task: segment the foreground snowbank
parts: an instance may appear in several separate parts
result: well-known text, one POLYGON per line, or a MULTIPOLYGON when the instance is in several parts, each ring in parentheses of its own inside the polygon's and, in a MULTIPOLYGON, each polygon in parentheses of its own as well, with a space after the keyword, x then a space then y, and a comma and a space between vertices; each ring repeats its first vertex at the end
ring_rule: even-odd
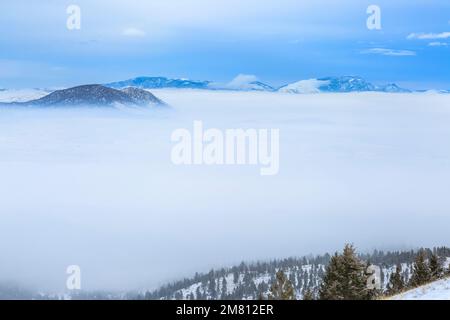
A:
POLYGON ((391 300, 450 300, 450 277, 445 279, 439 280, 423 286, 410 290, 398 295, 392 297, 391 300))

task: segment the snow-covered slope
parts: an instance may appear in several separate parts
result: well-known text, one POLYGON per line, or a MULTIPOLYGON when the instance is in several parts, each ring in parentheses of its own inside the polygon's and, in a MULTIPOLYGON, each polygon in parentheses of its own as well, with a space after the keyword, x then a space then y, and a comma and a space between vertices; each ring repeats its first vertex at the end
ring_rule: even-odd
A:
MULTIPOLYGON (((318 93, 367 92, 405 93, 414 92, 410 90, 403 88, 394 83, 375 85, 361 77, 357 76, 341 76, 305 79, 279 87, 274 87, 266 83, 260 82, 256 76, 240 74, 228 83, 223 83, 204 80, 175 79, 164 77, 150 77, 144 76, 105 84, 105 86, 116 89, 123 89, 129 87, 134 87, 142 89, 162 89, 166 88, 177 89, 231 90, 236 91, 260 91, 290 93, 297 94, 318 93)), ((449 90, 432 90, 436 93, 449 93, 449 90)), ((428 90, 416 91, 419 92, 425 92, 428 90)))
POLYGON ((391 300, 450 300, 450 277, 445 279, 439 280, 423 286, 410 290, 398 295, 392 297, 391 300))
POLYGON ((210 81, 201 81, 185 79, 172 79, 164 77, 139 77, 123 81, 115 82, 107 84, 105 86, 117 89, 121 89, 129 87, 134 87, 144 89, 159 89, 163 88, 184 89, 197 89, 220 90, 252 91, 276 91, 273 87, 259 81, 253 77, 249 78, 244 75, 240 75, 227 84, 218 83, 214 83, 210 81))
POLYGON ((225 85, 217 84, 210 84, 209 89, 226 90, 247 91, 274 91, 276 90, 272 87, 266 84, 259 81, 252 81, 244 83, 229 84, 225 85))
POLYGON ((320 88, 323 86, 327 86, 330 82, 326 80, 311 79, 307 80, 302 80, 282 87, 278 90, 279 92, 290 93, 295 93, 299 94, 304 93, 319 93, 321 92, 320 88))
POLYGON ((210 82, 208 81, 198 81, 186 79, 171 79, 164 77, 138 77, 132 79, 106 84, 105 86, 117 89, 121 89, 129 87, 134 87, 144 89, 167 88, 190 89, 207 89, 210 82))
POLYGON ((302 80, 282 87, 277 91, 292 93, 311 93, 334 92, 368 92, 372 91, 381 92, 397 93, 410 92, 409 90, 401 88, 395 84, 390 84, 379 86, 373 84, 360 77, 354 76, 344 76, 340 77, 328 77, 316 79, 302 80))

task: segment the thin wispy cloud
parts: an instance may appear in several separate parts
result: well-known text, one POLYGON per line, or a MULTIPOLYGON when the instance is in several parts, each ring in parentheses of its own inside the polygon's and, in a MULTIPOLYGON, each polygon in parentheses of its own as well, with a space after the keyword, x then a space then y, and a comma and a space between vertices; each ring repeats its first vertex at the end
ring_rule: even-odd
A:
POLYGON ((444 47, 448 46, 448 43, 444 42, 431 42, 427 45, 433 47, 440 47, 444 46, 444 47))
POLYGON ((127 27, 129 28, 125 28, 122 32, 123 37, 124 36, 131 37, 144 37, 146 36, 146 32, 140 29, 132 27, 127 27))
POLYGON ((416 52, 409 50, 402 50, 383 48, 372 48, 361 51, 362 54, 374 54, 388 56, 415 56, 416 52))
POLYGON ((450 32, 443 32, 439 33, 412 33, 407 36, 407 39, 415 39, 426 40, 441 39, 445 39, 450 38, 450 32))

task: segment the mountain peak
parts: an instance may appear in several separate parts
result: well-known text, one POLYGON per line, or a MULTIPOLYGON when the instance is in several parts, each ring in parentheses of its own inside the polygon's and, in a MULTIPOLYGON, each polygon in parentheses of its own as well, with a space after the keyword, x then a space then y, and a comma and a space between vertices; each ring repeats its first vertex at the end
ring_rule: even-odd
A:
POLYGON ((90 85, 83 85, 66 89, 55 91, 41 98, 25 102, 15 103, 17 105, 40 106, 48 107, 49 106, 114 106, 118 105, 137 106, 164 105, 164 103, 149 92, 136 88, 129 88, 122 90, 118 90, 110 88, 97 84, 92 84, 90 85))
POLYGON ((401 88, 394 83, 382 86, 377 86, 358 76, 341 76, 339 77, 326 77, 314 79, 303 80, 284 86, 279 89, 280 92, 295 93, 315 93, 330 92, 334 93, 353 92, 388 92, 393 93, 406 92, 410 92, 409 90, 401 88))

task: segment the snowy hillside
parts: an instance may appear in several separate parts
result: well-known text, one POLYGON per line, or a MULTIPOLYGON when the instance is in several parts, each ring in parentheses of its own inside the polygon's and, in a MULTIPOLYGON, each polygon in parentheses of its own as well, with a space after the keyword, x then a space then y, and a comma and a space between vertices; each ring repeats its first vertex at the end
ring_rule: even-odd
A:
POLYGON ((304 93, 343 92, 377 92, 400 93, 411 92, 410 90, 404 89, 393 83, 382 85, 375 85, 360 77, 354 76, 326 77, 322 78, 302 80, 276 88, 260 81, 254 76, 241 74, 228 83, 218 83, 210 81, 197 81, 185 79, 171 79, 164 77, 139 77, 132 79, 107 84, 105 85, 112 88, 121 89, 132 86, 143 89, 160 89, 165 88, 188 89, 223 90, 246 91, 264 91, 271 92, 276 91, 285 93, 306 94, 304 93))
MULTIPOLYGON (((307 264, 282 268, 276 268, 273 272, 268 271, 260 272, 254 270, 254 266, 249 266, 248 270, 242 270, 238 272, 229 270, 224 273, 220 271, 216 271, 208 273, 209 279, 199 279, 183 288, 176 290, 172 290, 164 288, 159 292, 155 292, 147 298, 156 299, 196 300, 211 299, 234 299, 253 300, 258 299, 260 294, 264 297, 269 296, 270 286, 274 282, 276 270, 282 269, 295 288, 295 295, 297 299, 302 299, 306 289, 317 293, 323 276, 325 273, 325 265, 321 264, 307 264)), ((395 271, 395 266, 383 266, 381 270, 382 284, 382 288, 384 291, 387 287, 390 275, 395 271)), ((412 272, 412 265, 408 263, 402 263, 403 277, 408 280, 412 272)))
POLYGON ((164 77, 138 77, 132 79, 106 84, 105 86, 117 89, 121 89, 129 87, 134 87, 144 89, 167 88, 190 89, 206 89, 210 82, 208 81, 198 81, 186 79, 172 79, 164 77))
POLYGON ((197 89, 220 90, 251 91, 276 91, 273 87, 257 80, 256 77, 243 75, 239 75, 230 82, 225 84, 208 81, 201 81, 185 79, 172 79, 164 77, 139 77, 132 79, 106 84, 106 86, 117 89, 121 89, 129 87, 134 87, 144 89, 159 89, 163 88, 182 89, 197 89))
MULTIPOLYGON (((169 299, 184 300, 225 299, 251 300, 269 296, 270 287, 275 279, 275 275, 278 270, 283 270, 287 278, 292 284, 294 288, 296 299, 302 299, 306 291, 317 293, 330 258, 329 253, 322 256, 297 258, 248 264, 242 263, 238 266, 216 270, 212 270, 206 274, 196 274, 192 279, 185 279, 165 286, 156 291, 144 293, 146 299, 169 299)), ((405 282, 409 281, 413 272, 413 266, 414 252, 410 251, 398 252, 388 252, 376 251, 371 254, 359 256, 364 261, 369 261, 373 264, 379 266, 381 270, 380 278, 383 291, 387 290, 391 275, 395 272, 397 263, 401 265, 401 275, 405 282)), ((444 247, 440 252, 442 258, 447 257, 443 263, 443 268, 447 269, 450 263, 450 251, 444 247)))
POLYGON ((395 296, 390 299, 393 300, 450 300, 450 277, 445 279, 439 280, 423 286, 407 291, 401 294, 395 296))
POLYGON ((280 88, 278 92, 291 93, 295 93, 299 94, 304 93, 319 93, 321 92, 320 88, 329 84, 329 81, 323 81, 316 79, 311 79, 307 80, 302 80, 285 86, 280 88))
POLYGON ((302 80, 282 87, 277 91, 281 92, 302 94, 303 93, 312 93, 335 92, 370 92, 374 91, 376 92, 399 93, 411 92, 409 90, 401 88, 395 84, 390 84, 378 86, 371 83, 360 77, 354 76, 344 76, 340 77, 328 77, 316 79, 302 80))

